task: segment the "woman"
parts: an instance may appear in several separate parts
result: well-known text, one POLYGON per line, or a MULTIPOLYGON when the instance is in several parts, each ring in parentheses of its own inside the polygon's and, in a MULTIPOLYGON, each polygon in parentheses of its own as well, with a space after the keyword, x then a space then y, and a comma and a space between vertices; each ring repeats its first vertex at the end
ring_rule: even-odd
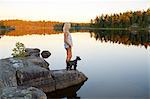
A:
POLYGON ((71 60, 72 56, 72 46, 73 46, 71 34, 69 31, 70 27, 71 29, 71 24, 67 22, 63 24, 65 25, 63 27, 64 37, 64 46, 66 50, 67 54, 66 61, 67 68, 68 70, 69 61, 71 60))

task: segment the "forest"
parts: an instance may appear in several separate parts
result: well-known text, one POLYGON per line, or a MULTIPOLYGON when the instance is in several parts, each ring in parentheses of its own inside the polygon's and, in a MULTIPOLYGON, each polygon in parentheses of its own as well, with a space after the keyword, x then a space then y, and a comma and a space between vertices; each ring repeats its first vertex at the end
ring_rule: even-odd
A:
POLYGON ((95 19, 91 19, 90 26, 90 27, 97 28, 129 28, 136 27, 140 28, 138 27, 143 28, 150 28, 150 8, 145 11, 129 11, 117 14, 113 14, 109 15, 108 14, 104 15, 103 14, 100 16, 96 16, 96 18, 95 19))

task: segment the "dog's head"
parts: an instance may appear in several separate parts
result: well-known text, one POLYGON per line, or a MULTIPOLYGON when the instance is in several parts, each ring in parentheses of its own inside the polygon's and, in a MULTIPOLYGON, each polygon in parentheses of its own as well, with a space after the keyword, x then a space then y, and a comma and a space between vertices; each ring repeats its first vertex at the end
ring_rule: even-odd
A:
POLYGON ((82 59, 78 56, 77 55, 76 60, 80 60, 82 59))

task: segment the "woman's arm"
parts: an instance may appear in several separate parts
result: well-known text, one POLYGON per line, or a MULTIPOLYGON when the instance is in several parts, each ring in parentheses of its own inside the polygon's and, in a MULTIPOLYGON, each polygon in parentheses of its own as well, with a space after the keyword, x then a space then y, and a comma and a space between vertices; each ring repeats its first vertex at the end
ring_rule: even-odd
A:
POLYGON ((71 45, 68 40, 68 33, 66 32, 64 32, 64 42, 71 47, 71 45))

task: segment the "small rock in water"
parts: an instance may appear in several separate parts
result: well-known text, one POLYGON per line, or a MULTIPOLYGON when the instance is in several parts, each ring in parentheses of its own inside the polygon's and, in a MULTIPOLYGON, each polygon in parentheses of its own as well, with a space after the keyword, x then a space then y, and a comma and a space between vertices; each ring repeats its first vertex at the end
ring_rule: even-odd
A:
POLYGON ((43 58, 47 58, 52 54, 48 51, 42 51, 41 55, 43 58))

